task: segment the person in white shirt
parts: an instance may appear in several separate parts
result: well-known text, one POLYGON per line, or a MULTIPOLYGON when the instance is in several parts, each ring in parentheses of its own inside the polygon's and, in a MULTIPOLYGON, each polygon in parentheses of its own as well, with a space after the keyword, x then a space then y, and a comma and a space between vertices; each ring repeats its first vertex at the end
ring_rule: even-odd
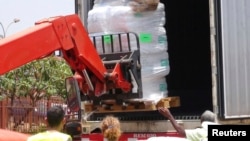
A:
POLYGON ((185 138, 177 137, 172 137, 168 136, 170 137, 164 137, 166 136, 162 137, 158 136, 160 137, 151 137, 146 140, 147 141, 191 141, 185 138))
POLYGON ((189 140, 192 141, 202 141, 207 140, 208 129, 208 125, 213 125, 218 124, 216 121, 216 117, 214 113, 212 111, 208 110, 204 111, 201 116, 201 126, 200 128, 192 129, 185 129, 180 125, 178 124, 172 115, 168 108, 161 107, 157 109, 164 117, 168 118, 175 129, 180 135, 180 136, 184 137, 189 140))

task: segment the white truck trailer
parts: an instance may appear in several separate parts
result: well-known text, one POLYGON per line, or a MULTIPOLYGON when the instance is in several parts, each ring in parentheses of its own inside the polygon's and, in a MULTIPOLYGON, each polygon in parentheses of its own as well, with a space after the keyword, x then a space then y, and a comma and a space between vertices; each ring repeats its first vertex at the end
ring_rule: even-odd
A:
MULTIPOLYGON (((250 107, 249 103, 250 97, 250 88, 248 83, 250 82, 250 64, 249 57, 250 51, 249 46, 250 28, 249 11, 250 3, 248 0, 190 0, 186 1, 178 0, 160 0, 165 5, 166 21, 165 27, 167 32, 168 49, 170 68, 170 72, 166 77, 168 96, 176 96, 180 97, 181 107, 170 108, 173 114, 180 124, 187 128, 194 128, 200 125, 200 115, 204 110, 209 109, 215 112, 220 123, 227 124, 250 124, 250 107)), ((170 123, 156 111, 150 111, 152 112, 133 113, 128 112, 116 114, 121 120, 122 126, 122 131, 126 133, 124 139, 144 139, 153 136, 165 136, 174 135, 175 131, 170 123)), ((84 130, 82 138, 87 140, 98 136, 96 135, 87 134, 92 130, 99 126, 100 121, 107 113, 102 114, 92 114, 83 124, 84 130)), ((88 12, 93 8, 94 0, 76 0, 76 11, 87 28, 87 24, 88 12)))

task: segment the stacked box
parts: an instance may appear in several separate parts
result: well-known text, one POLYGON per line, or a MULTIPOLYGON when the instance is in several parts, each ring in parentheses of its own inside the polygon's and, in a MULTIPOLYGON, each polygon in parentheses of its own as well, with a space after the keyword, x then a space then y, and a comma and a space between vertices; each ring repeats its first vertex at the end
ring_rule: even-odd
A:
MULTIPOLYGON (((164 4, 158 3, 156 10, 145 11, 139 12, 135 12, 131 4, 132 0, 95 0, 93 9, 89 11, 88 16, 88 33, 93 34, 107 33, 107 34, 119 32, 134 32, 138 35, 140 44, 140 48, 142 71, 142 79, 143 95, 143 99, 156 101, 167 96, 167 86, 165 77, 169 74, 170 69, 167 49, 167 38, 166 31, 164 27, 165 23, 165 9, 164 4)), ((130 41, 132 45, 132 50, 137 48, 135 38, 131 37, 130 41)), ((127 39, 122 37, 122 41, 124 45, 126 45, 127 39)), ((101 48, 101 41, 96 41, 97 51, 98 49, 99 43, 101 48)), ((113 36, 114 44, 118 44, 116 37, 113 36)), ((108 51, 109 46, 108 42, 105 46, 107 51, 108 51)))

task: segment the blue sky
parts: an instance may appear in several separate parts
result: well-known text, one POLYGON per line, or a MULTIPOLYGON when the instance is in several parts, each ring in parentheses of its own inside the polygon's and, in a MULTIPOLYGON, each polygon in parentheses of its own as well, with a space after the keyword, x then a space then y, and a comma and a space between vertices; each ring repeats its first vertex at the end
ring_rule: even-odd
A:
MULTIPOLYGON (((8 36, 15 33, 23 30, 29 27, 34 25, 35 22, 45 18, 56 16, 67 15, 76 13, 75 12, 75 6, 74 4, 75 0, 0 0, 0 21, 4 27, 5 33, 6 31, 6 36, 8 36), (20 19, 20 22, 16 23, 10 24, 15 18, 20 19), (8 25, 10 27, 7 29, 8 25)), ((3 35, 3 31, 1 27, 0 28, 0 35, 3 35)))

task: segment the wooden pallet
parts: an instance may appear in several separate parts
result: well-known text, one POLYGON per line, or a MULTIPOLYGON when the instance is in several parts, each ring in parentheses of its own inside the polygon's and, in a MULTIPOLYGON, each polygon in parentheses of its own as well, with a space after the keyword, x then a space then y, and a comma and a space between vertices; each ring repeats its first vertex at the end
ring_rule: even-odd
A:
POLYGON ((169 108, 174 107, 179 107, 180 105, 180 97, 176 96, 177 97, 171 97, 163 98, 157 102, 156 107, 165 107, 169 108))
POLYGON ((83 105, 86 112, 90 112, 95 111, 98 113, 111 112, 127 112, 146 111, 150 111, 157 110, 158 107, 165 107, 169 108, 174 107, 179 107, 180 105, 180 98, 178 97, 166 97, 168 98, 163 98, 156 103, 155 103, 151 101, 139 100, 129 101, 121 105, 116 104, 116 102, 112 100, 97 106, 92 106, 94 105, 90 103, 86 103, 83 105))

